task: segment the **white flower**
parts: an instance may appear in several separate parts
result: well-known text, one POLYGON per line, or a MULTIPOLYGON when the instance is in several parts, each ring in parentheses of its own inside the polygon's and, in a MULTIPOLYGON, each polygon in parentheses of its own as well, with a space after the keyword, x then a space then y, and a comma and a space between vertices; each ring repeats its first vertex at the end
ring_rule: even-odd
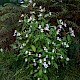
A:
POLYGON ((44 70, 44 73, 46 73, 46 70, 44 70))
POLYGON ((63 56, 61 54, 60 58, 63 59, 63 56))
POLYGON ((42 9, 42 6, 39 6, 39 9, 42 9))
POLYGON ((48 55, 46 55, 46 58, 48 58, 48 55))
POLYGON ((43 28, 42 30, 41 28, 41 32, 44 32, 43 28))
POLYGON ((55 51, 53 48, 52 50, 53 54, 55 51))
POLYGON ((61 30, 62 29, 58 29, 56 32, 56 34, 59 34, 61 30))
POLYGON ((34 62, 36 62, 34 58, 33 61, 34 62))
POLYGON ((32 21, 35 21, 35 18, 33 18, 32 21))
POLYGON ((27 54, 29 52, 27 51, 24 53, 27 54))
POLYGON ((41 57, 41 55, 40 53, 38 57, 41 57))
POLYGON ((24 14, 21 14, 21 17, 24 17, 24 14))
POLYGON ((47 26, 43 29, 49 31, 49 25, 47 23, 46 25, 47 26))
POLYGON ((41 29, 41 25, 40 24, 38 28, 41 29))
POLYGON ((26 43, 23 43, 22 46, 26 46, 26 43))
POLYGON ((42 59, 40 59, 39 62, 42 63, 42 59))
POLYGON ((46 61, 46 58, 44 58, 44 61, 46 61))
POLYGON ((55 25, 54 27, 55 31, 57 29, 55 25))
POLYGON ((61 26, 62 25, 65 23, 61 22, 61 26))
POLYGON ((66 23, 62 24, 65 26, 63 27, 67 27, 66 23))
POLYGON ((3 49, 1 47, 0 51, 3 52, 3 49))
POLYGON ((74 32, 70 35, 74 37, 75 37, 74 32))
POLYGON ((36 79, 39 80, 40 80, 40 78, 36 79))
POLYGON ((60 20, 59 20, 61 25, 63 25, 63 22, 61 18, 60 20))
POLYGON ((21 44, 20 49, 23 49, 23 46, 21 44))
POLYGON ((54 46, 57 44, 53 42, 51 43, 55 45, 54 46))
POLYGON ((45 45, 44 48, 43 46, 44 50, 46 49, 45 45))
POLYGON ((44 9, 42 9, 38 11, 43 12, 44 12, 44 9))
POLYGON ((61 41, 61 38, 57 37, 57 40, 60 41, 61 41))
POLYGON ((67 48, 70 46, 67 44, 66 47, 67 48))
POLYGON ((50 44, 50 42, 46 42, 49 44, 50 44))
POLYGON ((72 32, 73 31, 71 27, 69 27, 69 31, 72 32))
POLYGON ((59 28, 62 29, 62 25, 58 25, 59 28))
MULTIPOLYGON (((21 46, 21 43, 17 42, 19 47, 21 46)), ((16 46, 16 48, 17 48, 17 47, 16 46)))
POLYGON ((46 24, 46 27, 49 28, 49 24, 46 24))
POLYGON ((63 0, 58 0, 59 2, 63 2, 63 0))
POLYGON ((28 61, 26 57, 25 60, 26 63, 28 61))
POLYGON ((66 46, 68 44, 65 42, 61 43, 66 46))
MULTIPOLYGON (((32 27, 32 25, 29 26, 32 27)), ((32 30, 30 29, 29 29, 30 31, 32 30)))
POLYGON ((36 63, 33 63, 34 66, 36 66, 36 63))
POLYGON ((71 34, 71 36, 75 37, 74 32, 75 31, 71 29, 73 28, 69 27, 69 31, 71 34))
POLYGON ((27 31, 28 30, 23 31, 26 33, 27 31))
POLYGON ((44 30, 49 31, 49 28, 47 27, 45 27, 44 30))
POLYGON ((17 34, 17 36, 20 36, 21 35, 18 31, 17 34))
POLYGON ((32 19, 32 18, 31 16, 28 20, 29 23, 32 19))
POLYGON ((22 20, 17 21, 20 23, 24 21, 22 20))
POLYGON ((50 13, 49 11, 49 15, 52 15, 51 11, 50 13))
POLYGON ((61 24, 62 20, 62 19, 59 20, 61 24))
POLYGON ((71 29, 73 28, 69 27, 69 31, 71 34, 71 36, 75 37, 74 32, 75 31, 71 29))
POLYGON ((28 35, 27 33, 25 37, 26 37, 27 39, 28 35))
POLYGON ((38 17, 41 17, 42 15, 43 14, 39 14, 38 17))
POLYGON ((36 13, 33 11, 29 13, 34 14, 36 13))
POLYGON ((48 50, 45 50, 45 52, 48 52, 48 50))
POLYGON ((15 32, 13 36, 16 36, 15 32))
POLYGON ((51 65, 51 63, 52 62, 48 61, 48 64, 51 65))
POLYGON ((47 51, 48 53, 48 49, 45 47, 43 47, 46 53, 47 51))
POLYGON ((54 57, 52 55, 51 59, 54 60, 54 57))
POLYGON ((31 55, 31 52, 29 52, 29 55, 31 55))
POLYGON ((66 61, 69 61, 69 58, 67 56, 66 61))
POLYGON ((22 1, 19 3, 23 4, 25 2, 22 1))
POLYGON ((38 54, 36 54, 36 57, 38 57, 38 54))
POLYGON ((48 52, 48 49, 46 49, 45 52, 48 52))
POLYGON ((33 3, 33 7, 35 7, 36 3, 33 3))
POLYGON ((29 0, 29 3, 32 3, 32 0, 29 0))
POLYGON ((45 61, 43 64, 45 68, 48 68, 48 63, 47 65, 45 61))
POLYGON ((66 48, 70 46, 65 42, 61 42, 63 43, 61 44, 66 46, 66 48))
POLYGON ((14 33, 17 33, 17 30, 15 30, 14 33))

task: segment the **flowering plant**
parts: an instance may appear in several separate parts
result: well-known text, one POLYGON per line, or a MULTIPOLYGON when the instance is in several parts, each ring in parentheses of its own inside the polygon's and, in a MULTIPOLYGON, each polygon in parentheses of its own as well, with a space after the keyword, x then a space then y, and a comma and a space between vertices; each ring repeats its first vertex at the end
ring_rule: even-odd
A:
POLYGON ((18 29, 14 31, 14 35, 12 36, 16 36, 16 40, 13 46, 13 48, 17 49, 18 51, 19 49, 20 55, 19 53, 18 57, 22 55, 23 56, 25 61, 28 66, 27 67, 32 69, 31 74, 33 74, 37 79, 38 80, 48 80, 48 77, 46 75, 48 72, 48 68, 49 66, 53 66, 54 68, 58 69, 58 68, 59 63, 57 62, 62 62, 60 63, 65 64, 63 63, 69 61, 69 58, 67 56, 67 49, 69 46, 71 42, 72 38, 72 36, 75 36, 73 31, 72 28, 69 28, 69 32, 66 32, 66 36, 62 36, 61 33, 62 29, 65 33, 65 28, 64 30, 63 26, 67 28, 66 23, 65 23, 60 19, 61 20, 57 20, 58 24, 57 26, 53 26, 47 19, 48 18, 53 14, 51 12, 47 13, 46 12, 45 8, 41 8, 43 7, 41 6, 37 9, 36 7, 36 10, 34 5, 33 8, 34 9, 29 13, 31 14, 23 15, 23 13, 21 17, 25 17, 23 18, 25 19, 20 21, 23 22, 23 25, 21 29, 18 29), (35 12, 34 10, 35 9, 35 12))

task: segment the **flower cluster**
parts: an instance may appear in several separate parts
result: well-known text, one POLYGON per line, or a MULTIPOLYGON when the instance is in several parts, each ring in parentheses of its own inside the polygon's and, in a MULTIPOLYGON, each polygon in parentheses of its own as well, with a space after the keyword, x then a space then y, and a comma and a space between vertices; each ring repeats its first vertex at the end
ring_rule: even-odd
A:
POLYGON ((4 49, 0 48, 0 52, 3 52, 3 50, 4 49))
MULTIPOLYGON (((45 8, 41 8, 43 7, 41 5, 38 9, 31 11, 29 15, 28 14, 24 16, 23 14, 20 16, 24 17, 23 23, 24 21, 24 23, 21 30, 16 30, 14 31, 14 35, 12 36, 16 36, 15 47, 16 45, 15 49, 18 49, 20 52, 19 56, 20 55, 24 55, 25 61, 27 64, 31 66, 31 65, 34 66, 34 70, 37 70, 37 75, 34 77, 38 77, 39 76, 38 80, 40 80, 40 78, 42 78, 43 73, 48 73, 47 68, 52 65, 54 66, 54 68, 58 69, 58 65, 57 61, 59 60, 60 61, 69 61, 69 58, 67 56, 67 48, 68 48, 71 41, 69 43, 68 39, 71 39, 73 35, 74 36, 73 32, 74 33, 72 29, 70 27, 69 29, 71 34, 67 33, 68 35, 67 39, 66 36, 61 36, 60 33, 63 28, 63 24, 66 28, 67 27, 66 23, 63 22, 62 19, 58 20, 58 26, 54 26, 50 23, 48 21, 46 18, 50 17, 53 14, 50 12, 46 14, 45 13, 45 8)), ((33 7, 34 6, 37 4, 33 3, 33 7)), ((32 0, 30 0, 30 3, 32 3, 32 0)), ((19 22, 21 22, 20 20, 19 22)))

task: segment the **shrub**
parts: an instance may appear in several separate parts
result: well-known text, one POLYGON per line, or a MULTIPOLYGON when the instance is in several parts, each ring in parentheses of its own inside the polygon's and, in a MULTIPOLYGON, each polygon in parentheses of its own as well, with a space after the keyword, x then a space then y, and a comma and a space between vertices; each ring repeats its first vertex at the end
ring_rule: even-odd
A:
MULTIPOLYGON (((36 4, 37 3, 33 3, 33 7, 30 12, 30 14, 26 14, 26 15, 23 14, 20 16, 25 18, 23 20, 19 20, 20 24, 22 21, 23 25, 21 28, 16 28, 18 29, 14 31, 14 35, 12 36, 16 36, 16 40, 14 44, 12 45, 14 49, 18 50, 19 52, 19 53, 18 58, 20 59, 19 57, 22 56, 24 60, 27 65, 26 67, 30 69, 29 75, 33 77, 31 78, 34 80, 48 80, 47 73, 48 75, 48 68, 51 66, 55 67, 53 68, 57 70, 58 70, 58 66, 62 65, 63 67, 67 62, 68 60, 69 62, 69 58, 67 56, 68 52, 67 54, 67 48, 68 50, 70 43, 71 45, 72 37, 73 35, 75 38, 74 32, 71 27, 70 29, 69 27, 69 32, 66 32, 65 30, 66 26, 67 28, 66 23, 65 23, 60 19, 61 20, 57 20, 57 24, 59 24, 55 26, 47 19, 49 18, 53 15, 52 14, 51 12, 47 13, 45 9, 41 5, 39 8, 35 6, 36 4), (60 33, 63 32, 67 35, 64 36, 60 33)), ((32 3, 31 1, 30 3, 32 3)))

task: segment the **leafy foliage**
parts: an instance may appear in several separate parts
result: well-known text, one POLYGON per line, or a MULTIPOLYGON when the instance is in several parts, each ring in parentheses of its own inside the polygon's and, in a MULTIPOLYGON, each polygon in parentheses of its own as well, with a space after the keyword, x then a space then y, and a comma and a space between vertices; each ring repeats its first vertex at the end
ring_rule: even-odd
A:
POLYGON ((26 66, 26 67, 31 69, 30 74, 31 76, 35 76, 31 79, 39 79, 37 80, 41 79, 48 80, 47 74, 45 73, 48 73, 48 70, 47 70, 49 66, 53 66, 54 68, 58 69, 58 67, 61 63, 63 65, 69 61, 69 58, 67 56, 67 49, 71 43, 72 39, 72 35, 73 36, 75 37, 74 32, 71 27, 70 29, 69 27, 69 32, 66 32, 66 36, 61 35, 61 31, 65 32, 64 28, 63 27, 63 26, 66 27, 66 24, 61 20, 57 20, 58 26, 55 26, 50 23, 47 19, 48 18, 52 15, 51 12, 47 13, 46 12, 45 8, 41 8, 43 7, 41 5, 39 8, 35 6, 35 3, 33 3, 33 7, 29 14, 26 15, 22 14, 21 17, 24 17, 24 20, 20 20, 18 21, 23 23, 23 25, 21 29, 18 28, 17 31, 16 29, 13 36, 16 36, 16 40, 14 44, 15 45, 12 45, 14 49, 19 50, 20 53, 19 53, 18 57, 23 56, 27 65, 29 66, 26 66))

